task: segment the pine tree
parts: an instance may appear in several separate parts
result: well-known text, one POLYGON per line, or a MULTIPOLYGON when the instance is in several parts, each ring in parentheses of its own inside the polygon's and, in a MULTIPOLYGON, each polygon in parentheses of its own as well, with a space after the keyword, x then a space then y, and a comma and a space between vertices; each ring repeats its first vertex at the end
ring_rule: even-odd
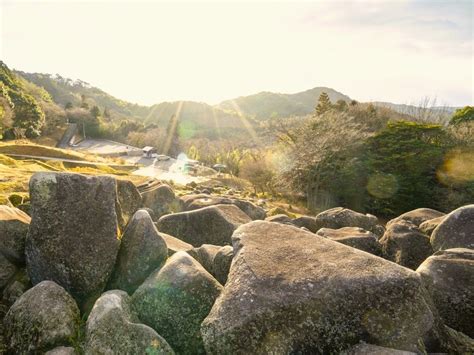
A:
POLYGON ((327 93, 326 92, 322 92, 319 98, 318 103, 316 107, 316 114, 319 115, 320 115, 326 112, 332 108, 332 105, 329 97, 327 93))

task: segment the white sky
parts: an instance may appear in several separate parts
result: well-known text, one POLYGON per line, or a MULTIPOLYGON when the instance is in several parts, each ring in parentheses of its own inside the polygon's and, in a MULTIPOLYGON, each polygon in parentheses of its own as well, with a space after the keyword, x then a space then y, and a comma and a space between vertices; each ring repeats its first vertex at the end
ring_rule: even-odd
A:
POLYGON ((1 39, 0 56, 10 67, 29 72, 58 73, 62 76, 81 79, 122 99, 143 104, 177 100, 197 100, 213 104, 223 100, 264 91, 292 93, 318 86, 329 86, 361 101, 388 101, 398 103, 417 103, 424 97, 437 97, 438 104, 461 105, 473 104, 473 1, 442 1, 375 1, 255 2, 182 2, 92 1, 32 2, 0 0, 1 39))

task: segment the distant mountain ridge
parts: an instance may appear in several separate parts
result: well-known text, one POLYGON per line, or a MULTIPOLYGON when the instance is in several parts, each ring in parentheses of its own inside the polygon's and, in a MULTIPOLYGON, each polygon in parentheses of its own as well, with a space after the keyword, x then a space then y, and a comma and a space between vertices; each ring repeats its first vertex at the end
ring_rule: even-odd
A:
POLYGON ((240 113, 259 120, 264 120, 273 117, 303 116, 313 112, 317 103, 319 96, 325 91, 333 103, 342 100, 347 102, 352 101, 350 97, 328 87, 316 87, 305 91, 292 94, 266 92, 262 92, 254 95, 244 96, 229 100, 224 101, 217 105, 221 109, 238 111, 240 113))

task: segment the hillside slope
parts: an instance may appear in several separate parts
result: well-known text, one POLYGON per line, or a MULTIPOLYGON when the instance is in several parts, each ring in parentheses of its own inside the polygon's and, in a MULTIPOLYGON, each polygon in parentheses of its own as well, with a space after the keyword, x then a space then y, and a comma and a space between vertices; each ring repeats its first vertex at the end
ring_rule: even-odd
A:
POLYGON ((326 92, 333 103, 339 100, 343 100, 347 102, 351 100, 349 97, 333 89, 325 87, 314 87, 316 88, 293 94, 287 94, 268 92, 263 92, 252 95, 239 97, 235 99, 227 100, 222 102, 217 106, 221 109, 239 111, 243 114, 251 117, 255 117, 258 120, 264 120, 273 117, 278 117, 301 116, 309 114, 313 112, 320 94, 326 92))

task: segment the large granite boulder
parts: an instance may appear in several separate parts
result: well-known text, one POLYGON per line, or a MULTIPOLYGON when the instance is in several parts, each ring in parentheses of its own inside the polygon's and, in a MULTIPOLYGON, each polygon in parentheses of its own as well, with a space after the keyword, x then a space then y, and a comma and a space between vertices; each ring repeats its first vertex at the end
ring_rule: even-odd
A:
POLYGON ((474 249, 474 204, 470 204, 459 208, 449 213, 446 217, 433 231, 431 237, 431 243, 435 251, 456 248, 467 248, 474 249))
POLYGON ((337 229, 345 227, 358 227, 372 232, 378 236, 382 235, 385 229, 379 223, 377 217, 369 214, 362 214, 346 208, 336 207, 319 213, 315 218, 317 231, 321 228, 326 228, 337 229))
POLYGON ((24 253, 25 249, 25 241, 31 219, 26 213, 16 208, 4 205, 0 205, 0 253, 14 264, 23 264, 25 261, 25 257, 24 253))
POLYGON ((26 244, 27 269, 33 285, 45 280, 53 280, 66 289, 81 305, 92 304, 104 288, 111 274, 120 244, 117 235, 118 228, 116 210, 117 191, 115 178, 105 176, 90 176, 68 173, 42 173, 35 173, 30 180, 30 189, 32 218, 26 244))
POLYGON ((157 223, 159 231, 169 234, 178 238, 197 247, 201 246, 202 244, 225 245, 231 244, 231 237, 234 230, 242 224, 252 221, 246 214, 237 207, 233 205, 217 205, 199 209, 192 211, 172 214, 161 217, 157 223))
POLYGON ((414 224, 405 220, 400 220, 390 224, 380 241, 383 251, 384 257, 396 263, 414 270, 427 258, 434 253, 433 252, 429 237, 422 233, 420 231, 414 224))
POLYGON ((474 338, 474 328, 473 324, 474 316, 474 250, 458 248, 439 251, 427 259, 418 267, 417 271, 423 278, 431 295, 436 307, 444 321, 449 327, 462 332, 473 338, 474 338))
POLYGON ((18 268, 13 264, 4 256, 0 252, 0 291, 1 291, 7 286, 14 276, 18 270, 18 268))
POLYGON ((262 221, 254 221, 239 228, 233 235, 234 257, 226 285, 223 292, 202 324, 201 331, 208 354, 239 353, 259 354, 268 353, 282 354, 295 353, 337 353, 360 341, 368 341, 381 346, 414 351, 423 336, 433 325, 433 315, 425 300, 426 294, 418 274, 410 270, 370 254, 318 236, 295 227, 262 221))
POLYGON ((167 244, 158 232, 150 216, 146 210, 138 210, 133 216, 128 225, 122 237, 120 248, 117 258, 116 264, 108 286, 109 289, 118 289, 123 290, 131 294, 136 290, 153 271, 164 264, 168 256, 167 244))
POLYGON ((268 217, 267 216, 265 220, 269 222, 279 223, 284 224, 293 225, 293 219, 284 214, 276 214, 278 215, 273 215, 268 217))
POLYGON ((142 205, 142 201, 141 196, 137 188, 131 181, 127 180, 123 180, 117 179, 117 194, 119 206, 119 211, 118 216, 119 222, 121 229, 124 229, 129 221, 135 213, 142 205))
POLYGON ((213 196, 205 194, 196 194, 194 195, 188 195, 181 197, 181 199, 184 211, 190 211, 202 208, 220 204, 232 204, 237 206, 253 220, 260 220, 265 218, 266 214, 265 210, 261 207, 257 206, 251 202, 246 200, 225 197, 219 196, 213 196))
POLYGON ((201 264, 211 275, 215 276, 214 269, 214 260, 216 255, 220 250, 222 246, 218 246, 209 244, 204 244, 199 247, 188 250, 188 254, 201 264))
POLYGON ((200 324, 208 314, 215 300, 223 288, 201 265, 185 252, 177 252, 171 257, 163 268, 153 273, 137 290, 132 297, 133 306, 136 310, 141 321, 154 329, 167 340, 177 354, 204 354, 204 349, 200 332, 200 324))
POLYGON ((387 222, 387 228, 391 223, 396 223, 402 220, 407 221, 413 224, 418 227, 425 221, 444 216, 446 214, 439 211, 433 209, 427 208, 420 208, 407 212, 387 222))
POLYGON ((294 218, 292 221, 293 224, 301 228, 303 227, 314 233, 315 233, 319 230, 318 225, 316 221, 316 218, 311 216, 299 216, 301 217, 294 218))
POLYGON ((193 247, 192 245, 172 236, 168 234, 161 232, 159 232, 161 237, 165 240, 168 250, 168 256, 170 256, 179 251, 183 251, 187 252, 194 248, 193 247))
POLYGON ((323 237, 328 238, 332 240, 367 252, 378 256, 382 256, 382 249, 380 244, 377 239, 376 235, 371 232, 365 230, 361 228, 355 227, 344 227, 339 229, 321 228, 316 234, 323 237))
POLYGON ((13 353, 21 354, 40 353, 62 345, 70 345, 76 336, 80 320, 80 315, 79 310, 74 300, 62 287, 51 281, 43 281, 27 291, 15 302, 6 315, 4 321, 8 349, 13 353))
POLYGON ((151 328, 140 323, 136 315, 131 309, 130 298, 126 292, 118 290, 114 290, 103 293, 95 303, 87 320, 86 327, 85 354, 175 354, 166 341, 151 328))
POLYGON ((410 351, 406 351, 383 347, 371 344, 364 343, 360 343, 343 352, 341 355, 416 355, 416 353, 410 351))
POLYGON ((443 215, 443 216, 428 220, 425 221, 419 225, 419 228, 421 232, 429 236, 431 236, 432 233, 437 226, 445 219, 446 215, 443 215))
POLYGON ((233 248, 230 246, 222 246, 215 255, 213 269, 215 278, 223 285, 226 283, 233 257, 233 248))
POLYGON ((180 210, 180 202, 171 187, 165 184, 155 184, 142 191, 141 193, 143 204, 143 206, 152 209, 156 218, 159 218, 164 215, 168 214, 172 212, 176 212, 180 210))

